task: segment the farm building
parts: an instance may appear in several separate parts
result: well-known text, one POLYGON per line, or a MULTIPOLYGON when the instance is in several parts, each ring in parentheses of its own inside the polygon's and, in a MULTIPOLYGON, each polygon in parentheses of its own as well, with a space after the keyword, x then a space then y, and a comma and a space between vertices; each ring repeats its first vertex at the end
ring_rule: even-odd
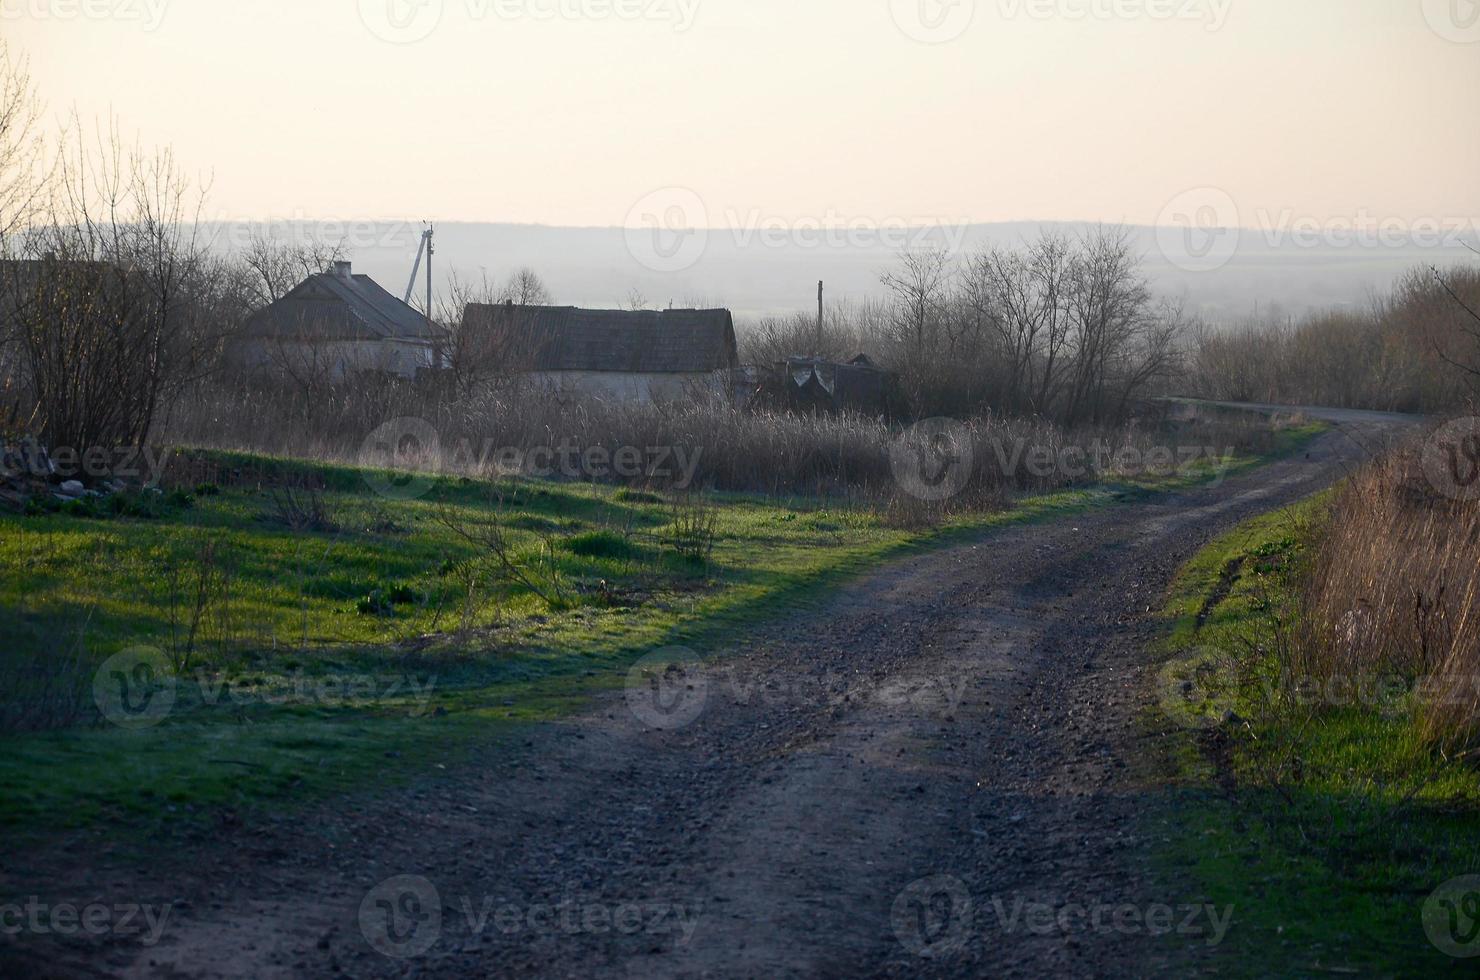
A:
POLYGON ((279 371, 299 380, 340 381, 357 373, 376 373, 413 379, 420 371, 440 367, 446 334, 406 303, 387 292, 368 276, 353 274, 350 262, 336 262, 332 271, 310 276, 281 298, 251 316, 228 353, 235 367, 251 371, 279 371))
POLYGON ((505 305, 470 304, 466 309, 454 356, 482 361, 505 373, 522 375, 556 392, 643 403, 676 399, 698 392, 725 392, 739 359, 732 314, 727 310, 673 310, 655 311, 591 310, 568 307, 505 305))
POLYGON ((885 416, 896 414, 902 403, 897 375, 876 366, 866 355, 860 354, 846 364, 813 357, 792 357, 777 363, 761 376, 756 397, 758 403, 780 410, 819 413, 855 412, 868 415, 885 416))

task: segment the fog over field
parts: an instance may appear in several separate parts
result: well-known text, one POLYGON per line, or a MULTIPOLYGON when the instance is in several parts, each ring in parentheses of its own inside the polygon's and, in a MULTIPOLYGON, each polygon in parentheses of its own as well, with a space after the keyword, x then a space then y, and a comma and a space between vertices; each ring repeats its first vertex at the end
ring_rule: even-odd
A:
MULTIPOLYGON (((438 223, 435 287, 442 292, 449 269, 462 277, 503 279, 516 268, 531 267, 549 284, 556 303, 600 307, 626 307, 635 289, 648 306, 727 306, 743 319, 813 309, 817 280, 825 281, 829 303, 881 296, 879 277, 903 249, 942 248, 956 253, 1021 244, 1048 227, 1079 234, 1095 226, 1083 223, 1029 222, 919 226, 846 222, 835 228, 793 225, 779 230, 761 220, 743 218, 737 226, 689 233, 488 223, 438 223), (683 251, 677 259, 693 264, 673 272, 648 267, 654 233, 660 247, 683 251)), ((1256 216, 1257 226, 1237 232, 1131 227, 1146 273, 1159 293, 1186 298, 1188 308, 1217 323, 1278 312, 1298 316, 1316 309, 1362 305, 1368 296, 1386 291, 1398 277, 1420 264, 1448 265, 1465 257, 1460 241, 1480 242, 1480 218, 1352 231, 1329 225, 1309 230, 1295 219, 1276 214, 1256 216), (1199 261, 1195 251, 1200 245, 1213 253, 1199 261)), ((230 250, 258 234, 295 242, 343 242, 356 267, 399 296, 406 290, 421 231, 420 223, 359 220, 292 221, 211 225, 219 246, 230 250)), ((426 288, 421 276, 412 300, 420 309, 426 288)))

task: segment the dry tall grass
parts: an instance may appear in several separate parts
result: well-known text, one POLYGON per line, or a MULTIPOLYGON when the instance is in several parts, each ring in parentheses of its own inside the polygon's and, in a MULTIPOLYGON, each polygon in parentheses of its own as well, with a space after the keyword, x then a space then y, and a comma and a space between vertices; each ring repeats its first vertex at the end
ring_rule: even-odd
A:
MULTIPOLYGON (((572 446, 583 452, 597 448, 613 459, 622 448, 670 447, 682 451, 667 462, 693 464, 692 479, 677 487, 855 499, 867 506, 899 504, 898 447, 903 427, 859 415, 815 416, 744 410, 715 397, 651 405, 550 396, 546 392, 508 385, 468 399, 452 400, 422 385, 396 384, 347 386, 315 393, 312 398, 289 388, 223 386, 200 390, 193 399, 177 404, 160 436, 172 444, 253 451, 330 461, 355 462, 368 436, 390 420, 424 419, 437 434, 437 450, 411 462, 413 469, 482 477, 511 450, 572 446)), ((1041 465, 1044 454, 1056 461, 1071 449, 1088 450, 1097 443, 1149 452, 1155 446, 1176 451, 1186 446, 1262 453, 1272 445, 1271 427, 1260 419, 1218 416, 1177 425, 1154 414, 1136 425, 1067 430, 1045 420, 982 417, 949 425, 959 444, 946 450, 972 462, 969 478, 950 499, 953 507, 995 505, 1017 492, 1040 492, 1093 482, 1105 473, 1041 465)), ((642 478, 623 482, 663 487, 663 481, 642 478)))
POLYGON ((1480 736, 1480 537, 1480 503, 1451 499, 1432 485, 1423 472, 1421 441, 1397 449, 1367 467, 1341 488, 1315 546, 1310 584, 1303 600, 1305 633, 1294 666, 1301 680, 1363 682, 1401 679, 1412 694, 1415 718, 1426 741, 1452 751, 1472 747, 1480 736))

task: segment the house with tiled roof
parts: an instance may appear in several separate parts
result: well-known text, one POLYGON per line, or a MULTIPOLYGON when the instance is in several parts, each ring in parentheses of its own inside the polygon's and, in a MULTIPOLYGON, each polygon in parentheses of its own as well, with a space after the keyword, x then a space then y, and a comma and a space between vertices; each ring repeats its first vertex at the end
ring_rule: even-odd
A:
POLYGON ((577 394, 625 402, 649 402, 678 399, 699 392, 727 391, 732 371, 738 366, 738 350, 732 314, 727 309, 603 310, 507 304, 468 304, 456 344, 461 356, 480 359, 503 374, 518 375, 556 393, 577 394))
POLYGON ((353 274, 350 262, 336 262, 331 272, 312 275, 282 297, 251 316, 230 348, 229 357, 236 367, 250 371, 278 371, 300 381, 312 378, 338 382, 357 374, 370 373, 413 379, 419 372, 440 367, 446 334, 423 314, 389 293, 368 276, 353 274))

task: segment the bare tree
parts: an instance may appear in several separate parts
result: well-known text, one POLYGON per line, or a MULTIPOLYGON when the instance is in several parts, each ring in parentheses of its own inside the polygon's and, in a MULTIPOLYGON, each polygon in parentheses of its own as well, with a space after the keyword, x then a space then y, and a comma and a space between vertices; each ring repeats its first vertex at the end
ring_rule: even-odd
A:
POLYGON ((39 215, 53 168, 47 157, 47 149, 41 126, 43 107, 30 76, 28 62, 13 56, 6 42, 0 38, 0 258, 6 257, 16 234, 39 215))
POLYGON ((552 305, 552 296, 540 277, 530 268, 521 268, 512 274, 505 286, 502 298, 517 305, 536 306, 552 305))
POLYGON ((12 394, 25 384, 18 351, 18 326, 13 305, 24 294, 17 279, 20 269, 9 260, 20 250, 16 237, 37 215, 52 172, 41 127, 42 105, 29 75, 27 61, 13 58, 7 44, 0 38, 0 295, 4 301, 0 303, 0 399, 7 403, 14 401, 12 394))
POLYGON ((1003 390, 996 400, 1000 407, 1015 412, 1047 413, 1057 391, 1068 338, 1069 316, 1065 304, 1072 249, 1066 237, 1048 232, 1026 250, 999 249, 968 258, 963 275, 960 299, 965 318, 979 326, 991 340, 991 348, 1000 364, 1003 390))
POLYGON ((43 220, 28 229, 21 246, 26 271, 10 284, 7 306, 13 311, 35 403, 39 433, 53 445, 79 448, 137 446, 148 438, 163 400, 204 369, 210 352, 209 295, 212 268, 196 238, 202 196, 194 193, 168 150, 149 152, 123 144, 114 124, 92 138, 76 119, 64 137, 58 170, 49 191, 43 220))
POLYGON ((501 286, 494 283, 485 271, 477 281, 464 280, 454 272, 449 275, 447 292, 438 317, 451 337, 446 357, 450 379, 457 397, 466 398, 491 385, 508 385, 529 364, 531 340, 510 315, 469 317, 468 309, 549 304, 537 275, 525 269, 501 286), (518 284, 520 298, 535 298, 544 294, 545 303, 524 303, 516 298, 514 287, 518 284))
MULTIPOLYGON (((1480 293, 1476 286, 1480 278, 1473 269, 1459 268, 1447 275, 1435 267, 1430 267, 1433 280, 1462 315, 1455 318, 1455 331, 1465 339, 1458 345, 1469 349, 1461 352, 1452 352, 1445 343, 1435 342, 1439 355, 1446 363, 1464 373, 1473 387, 1480 387, 1480 299, 1475 299, 1480 293), (1469 296, 1461 294, 1468 291, 1469 296)), ((1466 248, 1480 256, 1480 250, 1466 243, 1466 248)))
POLYGON ((939 323, 948 302, 954 273, 952 260, 948 253, 940 250, 905 251, 899 255, 899 268, 881 274, 881 282, 890 292, 894 305, 894 319, 898 339, 906 343, 917 357, 925 349, 932 327, 939 323))
POLYGON ((1099 422, 1105 418, 1111 367, 1129 346, 1143 339, 1152 324, 1148 314, 1150 291, 1132 251, 1127 232, 1101 229, 1080 241, 1072 265, 1068 306, 1072 335, 1072 353, 1063 418, 1070 425, 1085 421, 1099 422))
POLYGON ((256 306, 266 306, 281 298, 308 277, 329 271, 345 254, 341 243, 308 242, 295 244, 281 241, 267 235, 255 234, 242 255, 242 263, 250 274, 249 281, 256 306))

